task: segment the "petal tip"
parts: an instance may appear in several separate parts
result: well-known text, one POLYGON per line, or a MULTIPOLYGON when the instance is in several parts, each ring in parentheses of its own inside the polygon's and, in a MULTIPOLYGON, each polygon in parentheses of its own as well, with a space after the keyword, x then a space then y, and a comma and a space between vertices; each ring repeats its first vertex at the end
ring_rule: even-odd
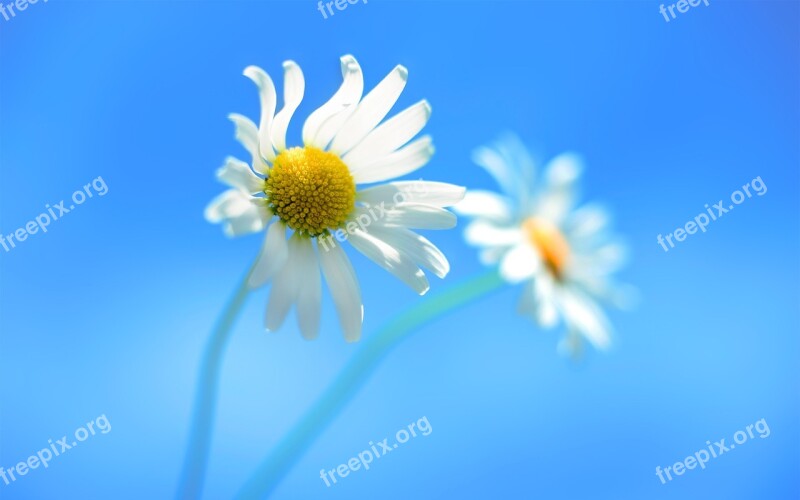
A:
POLYGON ((356 59, 353 55, 349 54, 348 54, 341 56, 340 60, 341 64, 343 70, 347 69, 350 65, 354 64, 358 64, 356 59))
POLYGON ((446 278, 446 277, 449 273, 451 269, 449 262, 446 257, 442 263, 442 267, 434 270, 435 275, 439 278, 442 279, 446 278))
POLYGON ((430 116, 432 112, 432 108, 428 100, 424 98, 421 102, 421 104, 425 112, 428 117, 430 116))
POLYGON ((394 69, 404 81, 408 79, 408 70, 405 66, 401 65, 397 65, 394 69))

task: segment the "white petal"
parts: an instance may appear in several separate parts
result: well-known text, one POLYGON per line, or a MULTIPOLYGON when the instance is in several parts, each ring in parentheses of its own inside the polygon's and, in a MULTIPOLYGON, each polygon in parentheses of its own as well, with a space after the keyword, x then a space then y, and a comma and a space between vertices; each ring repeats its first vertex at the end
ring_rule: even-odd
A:
POLYGON ((498 226, 492 222, 479 219, 469 224, 464 233, 465 239, 470 245, 492 247, 496 246, 505 247, 515 245, 522 240, 522 232, 518 227, 512 226, 498 226))
POLYGON ((415 263, 430 270, 439 278, 443 278, 449 273, 450 267, 448 260, 442 252, 426 238, 405 228, 389 228, 378 226, 368 228, 369 233, 400 252, 406 255, 415 263))
POLYGON ((551 160, 545 170, 544 186, 534 201, 533 210, 538 216, 559 225, 569 216, 578 197, 577 183, 583 170, 582 161, 578 155, 571 153, 564 153, 551 160))
POLYGON ((268 166, 261 157, 259 150, 258 127, 248 118, 240 114, 232 113, 228 117, 235 125, 235 137, 245 148, 250 153, 252 165, 256 172, 266 175, 269 170, 268 166))
POLYGON ((552 186, 560 186, 574 184, 579 178, 583 170, 583 162, 581 157, 574 153, 563 153, 550 161, 545 170, 545 178, 547 183, 552 186))
POLYGON ((380 240, 361 230, 357 229, 349 233, 349 241, 356 249, 409 286, 416 292, 421 295, 425 294, 429 289, 428 281, 421 269, 409 258, 380 240))
POLYGON ((226 220, 223 226, 225 234, 229 237, 236 237, 258 232, 262 231, 266 225, 267 221, 262 213, 257 209, 247 211, 236 217, 232 217, 226 220))
POLYGON ((518 136, 512 133, 506 133, 501 136, 499 140, 495 142, 494 146, 506 164, 512 167, 517 174, 521 182, 517 191, 524 195, 534 186, 535 178, 535 164, 528 150, 518 136))
POLYGON ((303 99, 305 87, 305 83, 303 74, 299 66, 293 61, 285 61, 283 65, 284 71, 284 106, 277 114, 272 125, 271 136, 272 143, 277 151, 280 152, 286 149, 286 133, 292 116, 295 111, 303 99))
POLYGON ((342 158, 346 163, 353 168, 360 165, 364 165, 376 158, 381 158, 404 145, 420 132, 427 122, 431 114, 431 108, 427 100, 422 100, 394 116, 377 127, 362 141, 342 158))
POLYGON ((382 205, 393 206, 400 203, 419 203, 442 207, 453 206, 462 200, 467 190, 463 187, 447 183, 427 181, 396 181, 364 189, 356 194, 358 201, 371 205, 382 205))
POLYGON ((544 328, 554 327, 558 319, 558 311, 555 305, 552 280, 545 276, 541 276, 525 284, 523 294, 520 300, 519 307, 520 313, 532 316, 539 325, 544 328))
POLYGON ((606 276, 619 270, 626 262, 628 258, 628 250, 625 245, 618 243, 608 243, 585 252, 576 252, 572 259, 571 265, 578 274, 582 274, 596 276, 606 276))
POLYGON ((564 316, 565 321, 576 329, 598 348, 605 349, 610 345, 610 336, 611 328, 603 312, 592 300, 576 289, 563 287, 559 289, 557 302, 564 316))
POLYGON ((607 209, 598 205, 585 205, 573 211, 568 221, 567 228, 571 237, 584 239, 588 238, 592 238, 603 232, 609 226, 611 217, 607 209))
POLYGON ((403 204, 387 210, 376 222, 376 224, 386 226, 400 226, 417 229, 429 229, 433 230, 448 229, 455 227, 457 223, 457 216, 445 209, 428 205, 420 204, 403 204))
POLYGON ((340 156, 355 146, 369 134, 388 113, 399 97, 407 83, 408 73, 405 67, 398 65, 371 91, 361 100, 353 114, 347 121, 332 142, 330 150, 340 156))
POLYGON ((493 192, 480 190, 469 190, 462 201, 453 208, 458 214, 467 216, 485 218, 500 221, 510 221, 513 215, 510 201, 505 197, 499 195, 493 192))
POLYGON ((493 266, 497 264, 508 250, 508 247, 496 246, 494 247, 489 247, 480 251, 479 254, 479 259, 482 264, 486 266, 493 266))
POLYGON ((607 273, 611 273, 617 271, 628 261, 629 251, 626 245, 619 243, 608 243, 597 248, 594 252, 593 259, 596 266, 607 273))
POLYGON ((334 136, 340 132, 344 124, 354 113, 363 94, 364 87, 363 74, 360 66, 354 57, 350 55, 346 55, 341 58, 341 67, 344 80, 341 89, 341 99, 340 103, 342 107, 341 111, 334 113, 322 123, 313 142, 323 149, 327 148, 334 136))
POLYGON ((515 283, 532 277, 540 268, 540 259, 532 247, 525 243, 520 243, 509 250, 504 256, 500 266, 500 272, 504 279, 512 283, 515 283))
POLYGON ((218 179, 229 186, 240 190, 249 194, 255 194, 264 191, 264 180, 256 175, 252 170, 248 164, 232 157, 228 157, 223 167, 217 170, 216 175, 218 179))
POLYGON ((312 340, 318 337, 320 325, 321 305, 321 279, 318 259, 310 239, 302 239, 298 248, 298 258, 300 262, 299 268, 300 272, 297 277, 299 285, 296 310, 298 323, 301 333, 305 339, 312 340))
POLYGON ((304 263, 300 249, 300 236, 296 233, 288 240, 288 258, 282 269, 277 273, 270 292, 265 319, 265 327, 270 331, 276 331, 283 323, 292 305, 296 301, 299 289, 299 277, 302 272, 301 268, 304 263))
POLYGON ((539 324, 543 327, 548 328, 554 326, 558 321, 558 311, 555 303, 554 288, 555 286, 551 278, 547 274, 534 280, 535 293, 537 302, 537 308, 536 317, 539 324))
POLYGON ((316 110, 308 117, 303 127, 302 136, 305 145, 324 149, 346 120, 353 112, 363 92, 363 75, 360 67, 354 56, 346 55, 341 58, 341 64, 343 79, 343 83, 331 99, 316 110))
POLYGON ((240 214, 246 209, 247 203, 243 204, 238 202, 243 198, 243 194, 240 190, 233 189, 225 191, 216 197, 209 203, 204 212, 205 219, 211 223, 219 223, 232 215, 240 214))
POLYGON ((515 197, 518 192, 521 181, 518 175, 513 169, 497 151, 488 147, 480 147, 473 152, 472 157, 473 161, 487 171, 497 182, 501 188, 508 196, 515 197))
POLYGON ((263 285, 273 278, 278 271, 284 267, 288 258, 288 246, 286 238, 286 227, 282 222, 278 221, 273 224, 269 228, 260 253, 248 280, 248 285, 252 288, 257 288, 263 285))
POLYGON ((258 200, 237 189, 230 189, 215 197, 205 210, 205 219, 212 223, 223 223, 226 235, 233 237, 260 231, 264 228, 273 215, 258 200))
POLYGON ((605 277, 595 276, 580 276, 574 277, 570 274, 569 279, 583 290, 592 298, 623 310, 631 310, 639 303, 640 299, 638 290, 630 285, 616 283, 605 277))
POLYGON ((548 221, 557 226, 562 226, 565 220, 570 214, 577 198, 577 190, 575 186, 571 185, 565 185, 540 192, 532 203, 532 207, 531 212, 536 214, 537 217, 548 221))
POLYGON ((424 136, 399 150, 385 155, 378 155, 378 159, 364 158, 360 162, 356 160, 352 161, 345 160, 357 184, 379 182, 399 177, 415 171, 428 163, 435 150, 430 136, 424 136))
POLYGON ((319 247, 319 256, 322 269, 339 317, 340 322, 346 341, 353 342, 360 339, 363 320, 363 308, 358 280, 349 259, 341 247, 337 245, 323 249, 319 247))
POLYGON ((244 70, 244 75, 251 79, 258 87, 261 106, 261 116, 259 126, 259 150, 262 158, 270 162, 275 159, 275 155, 271 139, 271 128, 276 106, 277 97, 274 84, 268 74, 258 67, 254 66, 249 66, 244 70))

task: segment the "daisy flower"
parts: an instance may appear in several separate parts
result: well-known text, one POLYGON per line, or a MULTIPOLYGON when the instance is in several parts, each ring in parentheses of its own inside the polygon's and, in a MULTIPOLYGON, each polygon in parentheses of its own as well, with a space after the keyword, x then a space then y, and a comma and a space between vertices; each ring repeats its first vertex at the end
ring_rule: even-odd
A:
POLYGON ((308 116, 302 128, 302 146, 287 147, 286 133, 291 118, 304 96, 305 82, 301 68, 293 61, 284 62, 283 108, 276 113, 276 89, 268 73, 252 65, 243 73, 258 86, 261 108, 259 125, 239 114, 229 115, 236 127, 236 137, 251 156, 249 163, 229 157, 216 176, 231 188, 214 199, 204 212, 208 221, 222 224, 229 237, 265 231, 264 243, 247 282, 252 289, 272 282, 264 323, 269 331, 279 329, 294 304, 301 333, 307 340, 317 337, 320 325, 322 282, 323 275, 338 313, 345 340, 354 342, 360 338, 363 316, 361 293, 354 269, 340 244, 345 241, 421 295, 430 288, 423 267, 442 279, 449 271, 448 261, 439 249, 412 229, 449 229, 456 225, 456 216, 445 208, 462 200, 465 189, 451 184, 419 181, 384 182, 411 173, 428 163, 434 151, 429 135, 412 140, 423 128, 431 115, 431 107, 425 99, 383 121, 407 84, 407 69, 398 65, 363 98, 364 82, 361 67, 352 55, 341 57, 342 85, 328 101, 308 116), (360 189, 359 184, 384 183, 360 189))
POLYGON ((611 326, 599 304, 603 302, 622 307, 630 290, 613 282, 612 275, 625 262, 626 248, 609 233, 609 216, 607 211, 598 205, 577 206, 577 183, 583 167, 579 157, 570 153, 555 157, 539 175, 530 155, 518 138, 508 135, 490 146, 480 148, 473 153, 473 160, 497 180, 503 194, 472 189, 455 208, 458 213, 475 218, 464 231, 467 242, 480 248, 480 260, 487 265, 499 264, 500 275, 509 283, 523 283, 524 291, 519 303, 519 312, 532 317, 540 326, 550 328, 562 323, 566 326, 567 334, 560 344, 560 350, 577 354, 582 346, 582 337, 599 349, 607 348, 611 341, 611 326))

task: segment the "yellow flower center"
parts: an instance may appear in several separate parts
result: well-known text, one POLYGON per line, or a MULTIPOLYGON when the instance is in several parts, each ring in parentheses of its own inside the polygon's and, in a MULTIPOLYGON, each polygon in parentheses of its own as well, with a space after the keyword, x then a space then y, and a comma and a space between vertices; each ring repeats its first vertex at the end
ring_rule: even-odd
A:
POLYGON ((565 266, 570 254, 570 250, 568 242, 561 232, 556 226, 549 222, 539 218, 532 217, 523 222, 523 228, 527 235, 530 242, 538 252, 544 264, 557 280, 563 277, 565 266))
POLYGON ((348 168, 337 155, 312 147, 295 147, 282 152, 277 156, 271 169, 264 189, 270 209, 288 226, 301 234, 316 237, 332 229, 337 229, 343 226, 355 207, 356 186, 348 168))

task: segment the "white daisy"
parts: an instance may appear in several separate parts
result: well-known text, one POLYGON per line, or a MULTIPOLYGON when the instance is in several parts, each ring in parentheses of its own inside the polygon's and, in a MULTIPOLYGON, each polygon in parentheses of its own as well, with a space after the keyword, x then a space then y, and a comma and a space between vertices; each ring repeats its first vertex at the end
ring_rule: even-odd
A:
POLYGON ((432 109, 424 99, 383 122, 406 85, 407 69, 397 65, 371 92, 362 97, 364 86, 362 71, 354 56, 341 57, 343 83, 333 97, 307 118, 302 129, 303 146, 286 148, 286 132, 291 118, 304 96, 305 82, 300 67, 290 60, 284 63, 284 107, 276 114, 276 89, 270 77, 261 69, 251 65, 243 73, 258 86, 261 104, 260 125, 237 113, 229 116, 236 126, 236 136, 251 156, 250 164, 230 157, 216 176, 232 188, 214 199, 204 212, 208 221, 223 224, 226 234, 236 236, 266 230, 265 242, 248 280, 253 288, 272 282, 265 323, 268 330, 277 330, 294 304, 302 336, 311 340, 319 334, 321 303, 321 268, 337 310, 346 341, 357 341, 360 336, 364 312, 359 285, 353 267, 340 244, 347 239, 355 248, 422 295, 430 288, 422 267, 442 278, 449 272, 449 261, 432 243, 410 229, 448 229, 456 226, 456 215, 444 209, 460 201, 464 195, 463 187, 436 182, 395 181, 359 190, 357 184, 378 183, 408 174, 427 164, 434 151, 429 135, 412 141, 428 121, 432 109))
POLYGON ((480 259, 487 265, 499 263, 500 274, 510 283, 524 282, 524 292, 519 305, 519 312, 531 316, 541 327, 553 327, 561 321, 566 325, 568 334, 561 344, 561 348, 575 354, 581 346, 581 335, 600 349, 610 346, 611 327, 598 302, 603 301, 619 306, 624 304, 628 290, 613 283, 611 276, 625 261, 626 249, 607 232, 610 220, 607 211, 596 205, 576 206, 577 197, 576 184, 582 170, 581 160, 574 154, 562 154, 551 161, 539 177, 531 157, 518 138, 508 135, 491 146, 480 148, 473 153, 473 160, 490 173, 501 187, 503 195, 487 191, 469 191, 462 202, 455 207, 457 213, 475 218, 465 230, 465 238, 469 243, 481 248, 480 259))

